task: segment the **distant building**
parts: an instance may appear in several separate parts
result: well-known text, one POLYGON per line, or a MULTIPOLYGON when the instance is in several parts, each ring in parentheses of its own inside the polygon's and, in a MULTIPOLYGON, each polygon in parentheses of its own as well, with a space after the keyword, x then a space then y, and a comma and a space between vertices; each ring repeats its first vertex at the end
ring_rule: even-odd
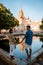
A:
POLYGON ((20 10, 18 19, 19 21, 19 27, 20 29, 23 28, 21 29, 26 30, 26 26, 29 25, 31 26, 31 30, 36 31, 40 31, 39 25, 40 27, 41 22, 30 21, 32 20, 28 17, 28 18, 25 17, 23 12, 21 8, 20 10))

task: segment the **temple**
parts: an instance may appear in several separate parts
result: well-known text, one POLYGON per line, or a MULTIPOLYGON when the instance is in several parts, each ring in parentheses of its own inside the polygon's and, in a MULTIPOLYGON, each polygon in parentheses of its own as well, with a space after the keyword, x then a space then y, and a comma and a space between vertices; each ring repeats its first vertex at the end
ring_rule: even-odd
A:
POLYGON ((21 29, 25 30, 27 25, 30 25, 31 26, 31 30, 36 31, 40 31, 40 28, 39 27, 41 23, 40 21, 38 22, 32 21, 29 17, 27 18, 25 17, 22 9, 20 9, 18 20, 19 20, 19 25, 21 29))

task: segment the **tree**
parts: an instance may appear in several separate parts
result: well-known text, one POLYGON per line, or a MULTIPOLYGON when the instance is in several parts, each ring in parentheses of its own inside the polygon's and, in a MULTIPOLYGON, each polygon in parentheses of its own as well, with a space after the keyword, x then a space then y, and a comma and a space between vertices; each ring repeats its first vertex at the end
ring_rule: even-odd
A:
POLYGON ((4 6, 2 5, 4 4, 0 4, 0 29, 8 29, 17 25, 18 26, 19 25, 19 21, 13 16, 9 9, 8 9, 4 6))
POLYGON ((43 19, 42 19, 40 27, 41 30, 43 30, 43 19))

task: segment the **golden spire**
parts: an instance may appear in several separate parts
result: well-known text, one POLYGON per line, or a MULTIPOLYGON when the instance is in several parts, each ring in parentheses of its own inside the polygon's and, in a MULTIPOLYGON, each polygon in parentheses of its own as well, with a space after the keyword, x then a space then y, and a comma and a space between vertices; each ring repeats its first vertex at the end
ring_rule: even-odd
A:
POLYGON ((19 13, 19 17, 22 18, 24 18, 24 14, 22 10, 22 8, 21 8, 19 13))

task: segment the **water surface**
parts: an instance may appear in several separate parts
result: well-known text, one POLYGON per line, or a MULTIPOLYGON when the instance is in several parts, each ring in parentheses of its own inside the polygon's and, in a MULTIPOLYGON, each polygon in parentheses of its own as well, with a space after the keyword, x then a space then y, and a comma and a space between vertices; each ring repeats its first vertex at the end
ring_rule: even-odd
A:
MULTIPOLYGON (((24 47, 23 49, 21 44, 21 47, 19 43, 16 47, 16 49, 14 51, 14 56, 21 59, 26 59, 27 57, 26 50, 25 52, 25 47, 23 46, 24 47)), ((32 46, 32 55, 34 53, 42 47, 43 41, 43 36, 41 41, 41 37, 33 37, 32 46)), ((19 38, 22 39, 22 37, 19 38)), ((24 41, 23 43, 25 43, 24 41)), ((29 50, 29 49, 28 48, 28 50, 29 50)))

